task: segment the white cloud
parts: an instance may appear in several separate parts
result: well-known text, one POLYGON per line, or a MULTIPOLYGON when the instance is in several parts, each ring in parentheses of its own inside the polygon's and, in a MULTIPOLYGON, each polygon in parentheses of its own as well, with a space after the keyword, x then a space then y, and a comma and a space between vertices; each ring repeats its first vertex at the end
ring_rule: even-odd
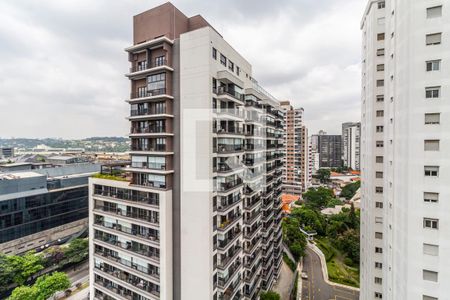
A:
MULTIPOLYGON (((33 1, 29 0, 5 0, 0 3, 0 102, 0 137, 82 137, 104 135, 126 135, 128 130, 126 118, 129 107, 124 101, 129 92, 129 84, 123 75, 128 69, 127 57, 123 49, 131 43, 132 15, 162 3, 157 1, 126 0, 122 1, 54 0, 33 1)), ((322 128, 336 134, 342 122, 359 120, 359 102, 360 74, 359 65, 360 41, 359 22, 364 3, 359 0, 282 0, 278 1, 234 0, 207 1, 193 0, 174 2, 187 15, 201 14, 253 65, 254 75, 266 89, 281 99, 289 99, 297 106, 304 107, 307 124, 312 134, 322 128)))

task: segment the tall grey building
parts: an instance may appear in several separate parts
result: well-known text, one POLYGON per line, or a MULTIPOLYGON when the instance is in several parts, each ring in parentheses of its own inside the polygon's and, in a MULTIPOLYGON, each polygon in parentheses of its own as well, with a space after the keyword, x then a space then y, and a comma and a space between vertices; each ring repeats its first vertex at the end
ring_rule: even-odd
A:
POLYGON ((448 93, 450 88, 450 0, 385 0, 370 0, 367 5, 361 23, 363 47, 362 67, 361 164, 362 169, 361 212, 361 299, 406 299, 439 300, 449 299, 450 265, 448 257, 450 249, 450 227, 449 218, 450 176, 449 143, 450 125, 449 118, 450 106, 448 93))
POLYGON ((319 134, 313 135, 311 138, 313 151, 318 154, 318 168, 335 168, 342 167, 342 140, 341 135, 328 135, 324 132, 320 130, 319 134))
POLYGON ((93 178, 90 183, 90 252, 90 294, 92 299, 257 299, 261 290, 269 290, 279 275, 282 262, 281 198, 283 155, 284 151, 282 115, 279 101, 263 89, 254 78, 251 64, 230 46, 216 30, 201 16, 187 17, 169 2, 134 16, 133 45, 126 49, 131 67, 126 75, 131 82, 130 109, 131 166, 126 169, 126 176, 117 180, 93 178))
POLYGON ((343 161, 343 165, 352 169, 353 170, 360 170, 360 132, 361 122, 348 122, 342 124, 342 145, 343 161))

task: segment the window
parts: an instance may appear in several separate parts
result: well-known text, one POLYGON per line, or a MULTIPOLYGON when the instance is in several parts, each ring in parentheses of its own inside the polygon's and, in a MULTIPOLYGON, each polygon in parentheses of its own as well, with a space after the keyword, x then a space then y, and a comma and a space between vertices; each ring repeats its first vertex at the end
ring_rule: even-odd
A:
POLYGON ((382 133, 384 131, 384 127, 382 126, 376 126, 376 132, 378 133, 382 133))
POLYGON ((382 278, 378 277, 375 277, 374 280, 375 284, 382 284, 382 278))
POLYGON ((139 71, 147 69, 147 62, 146 60, 144 61, 139 61, 137 64, 137 71, 139 71))
POLYGON ((375 268, 380 269, 382 269, 382 263, 380 262, 375 262, 375 268))
POLYGON ((162 73, 153 75, 147 77, 148 87, 147 87, 149 95, 155 95, 165 93, 165 86, 166 88, 165 81, 165 73, 162 73))
POLYGON ((375 207, 378 208, 382 209, 383 207, 383 203, 381 202, 375 202, 375 207))
POLYGON ((162 66, 166 64, 165 61, 165 56, 158 56, 160 57, 156 57, 155 60, 155 64, 156 68, 158 66, 162 66))
POLYGON ((427 151, 439 151, 440 141, 438 140, 425 140, 424 143, 424 150, 427 151))
POLYGON ((376 172, 375 174, 376 178, 380 178, 378 179, 383 178, 383 172, 376 172))
POLYGON ((376 156, 376 163, 383 163, 384 159, 383 156, 376 156))
POLYGON ((376 97, 376 101, 379 102, 384 102, 384 95, 377 95, 376 97))
POLYGON ((220 63, 225 66, 227 65, 227 58, 222 54, 220 54, 220 63))
POLYGON ((380 224, 384 223, 383 222, 383 218, 381 217, 375 217, 375 223, 380 224))
POLYGON ((439 254, 439 246, 437 245, 424 243, 423 246, 423 254, 435 256, 438 256, 439 254))
POLYGON ((234 71, 234 64, 230 59, 228 65, 229 71, 230 69, 233 73, 234 71))
POLYGON ((426 70, 427 72, 434 71, 438 71, 440 70, 440 66, 441 60, 431 60, 426 62, 426 70))
POLYGON ((217 58, 217 49, 213 47, 212 50, 212 56, 215 61, 217 58))
POLYGON ((384 80, 377 80, 376 82, 376 86, 379 87, 383 87, 384 85, 384 80))
POLYGON ((424 202, 428 202, 437 203, 439 200, 439 193, 429 192, 424 192, 424 202))
POLYGON ((236 66, 236 73, 239 77, 240 73, 240 67, 238 66, 236 66))
POLYGON ((439 175, 439 166, 425 166, 424 169, 424 174, 425 176, 434 177, 438 177, 439 175))
POLYGON ((382 293, 378 292, 375 292, 374 295, 376 299, 382 299, 382 293))
POLYGON ((377 40, 380 41, 385 40, 385 33, 378 33, 377 36, 377 40))
POLYGON ((383 233, 381 232, 375 232, 375 238, 378 239, 382 239, 383 237, 383 233))
POLYGON ((442 15, 442 6, 437 6, 433 7, 427 8, 427 18, 434 18, 441 17, 442 15))
POLYGON ((378 9, 382 9, 385 8, 385 1, 382 1, 378 2, 378 9))
POLYGON ((438 300, 438 298, 425 295, 423 295, 423 299, 421 300, 438 300))
POLYGON ((423 280, 429 281, 438 282, 438 272, 427 270, 423 270, 423 280))
POLYGON ((377 49, 376 55, 379 56, 384 56, 385 54, 385 49, 383 48, 379 49, 377 49))
POLYGON ((379 117, 383 117, 384 115, 384 110, 377 110, 376 112, 376 116, 379 117))
POLYGON ((426 125, 433 124, 440 124, 440 113, 426 113, 425 116, 425 123, 426 125))
POLYGON ((384 147, 384 141, 376 141, 376 146, 377 148, 381 148, 384 147))
POLYGON ((439 98, 440 96, 440 91, 441 87, 439 86, 435 87, 427 87, 425 88, 426 96, 427 99, 434 98, 439 98))
POLYGON ((383 249, 380 247, 375 247, 375 253, 383 253, 383 249))
POLYGON ((375 187, 375 192, 379 194, 383 193, 383 187, 375 187))
POLYGON ((377 71, 384 71, 385 69, 385 65, 383 64, 378 64, 377 67, 377 71))
POLYGON ((423 227, 426 228, 434 229, 438 229, 439 225, 439 221, 438 219, 428 218, 424 218, 423 221, 423 227))
POLYGON ((427 34, 426 37, 426 45, 437 45, 441 44, 442 33, 435 33, 433 34, 427 34))

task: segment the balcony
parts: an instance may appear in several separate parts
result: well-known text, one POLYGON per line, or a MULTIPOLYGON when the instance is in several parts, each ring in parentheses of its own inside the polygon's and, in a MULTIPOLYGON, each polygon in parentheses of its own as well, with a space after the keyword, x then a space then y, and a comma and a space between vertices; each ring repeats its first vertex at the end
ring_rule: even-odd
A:
POLYGON ((220 212, 225 212, 229 209, 235 206, 236 204, 241 202, 241 198, 239 194, 238 196, 232 197, 222 197, 219 204, 218 203, 217 210, 220 212))
POLYGON ((173 68, 171 67, 166 59, 162 59, 160 60, 156 60, 149 63, 148 61, 143 61, 139 62, 130 68, 130 70, 128 74, 124 75, 130 79, 139 79, 144 78, 150 73, 156 71, 166 70, 169 71, 173 71, 173 68))
POLYGON ((220 136, 225 135, 244 135, 244 131, 243 128, 237 127, 230 127, 226 128, 213 128, 213 133, 215 133, 220 136))
POLYGON ((219 182, 217 186, 217 192, 224 193, 228 192, 235 189, 239 187, 243 184, 243 182, 241 178, 236 178, 235 180, 227 182, 219 182))
POLYGON ((250 199, 246 199, 244 202, 244 209, 248 211, 251 211, 260 204, 261 204, 261 197, 259 196, 254 196, 250 199))
POLYGON ((250 107, 258 109, 261 109, 262 111, 263 107, 262 104, 260 102, 250 99, 246 99, 245 102, 245 107, 251 108, 250 107))
POLYGON ((241 102, 245 101, 244 100, 244 95, 237 92, 232 89, 231 89, 224 87, 218 87, 217 89, 213 90, 219 97, 217 98, 222 98, 219 96, 227 96, 232 97, 232 98, 241 102))
POLYGON ((251 214, 246 213, 245 216, 244 220, 244 224, 248 225, 252 225, 258 218, 259 217, 261 216, 261 212, 259 211, 257 211, 251 214))
POLYGON ((251 240, 255 235, 258 231, 259 232, 262 227, 261 224, 263 223, 258 223, 260 224, 256 224, 256 226, 252 226, 252 227, 246 229, 245 231, 244 238, 247 239, 251 240))
POLYGON ((221 119, 220 117, 230 117, 229 116, 240 119, 246 118, 245 117, 244 111, 234 108, 218 108, 214 110, 214 113, 219 116, 219 118, 220 119, 221 119))
POLYGON ((116 192, 109 190, 105 190, 96 187, 94 190, 94 196, 99 196, 109 198, 113 200, 122 200, 139 203, 140 204, 147 204, 155 207, 159 207, 159 201, 158 194, 148 193, 152 196, 139 195, 120 192, 116 192))
POLYGON ((251 255, 257 247, 256 246, 261 242, 262 238, 261 237, 257 237, 259 238, 255 239, 248 243, 245 243, 244 250, 245 253, 251 255))
POLYGON ((158 268, 155 266, 150 267, 146 267, 136 263, 120 257, 111 255, 110 253, 96 249, 95 248, 94 254, 101 256, 103 260, 107 261, 113 264, 115 263, 119 264, 126 269, 131 272, 137 272, 141 273, 146 276, 150 276, 150 280, 151 279, 155 281, 158 282, 160 277, 158 272, 158 268))
POLYGON ((102 263, 101 262, 100 266, 95 265, 94 267, 97 273, 99 273, 103 276, 108 277, 114 277, 120 280, 126 285, 132 289, 136 288, 143 291, 154 295, 158 297, 159 293, 155 284, 132 274, 123 271, 108 264, 102 263))
POLYGON ((123 217, 141 220, 145 221, 149 223, 154 226, 159 226, 159 218, 157 217, 135 213, 128 211, 124 211, 119 208, 115 208, 108 206, 99 205, 95 205, 94 209, 101 212, 105 212, 114 214, 123 217))
POLYGON ((150 126, 148 127, 132 127, 131 130, 131 134, 144 134, 163 135, 173 135, 173 133, 166 132, 166 130, 165 126, 150 126))
POLYGON ((167 146, 162 144, 160 145, 132 145, 131 148, 132 151, 137 151, 154 152, 163 152, 168 151, 168 148, 166 147, 167 146))
POLYGON ((241 233, 241 229, 238 227, 236 227, 232 230, 227 232, 227 234, 224 240, 218 240, 218 250, 225 251, 233 242, 237 240, 241 233))
POLYGON ((242 248, 239 246, 234 246, 236 247, 232 247, 228 252, 226 256, 225 255, 221 255, 222 258, 220 259, 221 261, 217 266, 219 269, 224 270, 229 266, 230 262, 234 260, 238 255, 238 254, 242 252, 242 248))
POLYGON ((108 244, 129 252, 132 253, 138 254, 150 259, 155 263, 159 264, 159 254, 156 248, 149 246, 144 245, 133 241, 123 242, 118 241, 117 236, 112 235, 108 234, 103 234, 98 231, 95 234, 94 239, 108 244), (149 248, 147 250, 144 248, 149 248))
POLYGON ((213 168, 213 172, 224 173, 228 173, 235 172, 239 171, 243 169, 243 166, 237 163, 233 162, 229 162, 225 161, 226 162, 219 162, 217 163, 217 167, 213 168))
POLYGON ((229 229, 241 219, 241 213, 239 212, 237 213, 235 213, 228 216, 226 220, 222 221, 222 223, 218 226, 218 230, 221 231, 226 231, 229 229))
POLYGON ((129 102, 139 102, 155 100, 160 101, 161 98, 164 98, 173 99, 173 96, 167 94, 168 92, 169 91, 165 88, 162 88, 158 89, 150 90, 144 89, 134 92, 131 93, 129 102))
POLYGON ((214 149, 214 153, 223 154, 231 154, 235 153, 242 152, 244 151, 244 147, 241 145, 235 145, 223 144, 219 144, 218 143, 217 148, 214 149))
POLYGON ((261 151, 266 149, 266 147, 262 144, 246 144, 245 146, 245 150, 248 151, 261 151))
POLYGON ((239 259, 236 262, 231 265, 228 269, 227 275, 223 277, 218 276, 218 287, 222 289, 226 289, 227 286, 230 282, 234 275, 236 275, 239 270, 240 270, 241 262, 239 259))
POLYGON ((103 221, 103 217, 95 215, 95 219, 94 224, 101 227, 112 230, 120 232, 130 236, 130 238, 134 237, 138 237, 142 239, 148 240, 155 243, 159 243, 159 237, 156 230, 146 228, 142 226, 138 225, 132 225, 137 227, 134 229, 120 224, 103 221), (154 233, 149 232, 154 230, 154 233))

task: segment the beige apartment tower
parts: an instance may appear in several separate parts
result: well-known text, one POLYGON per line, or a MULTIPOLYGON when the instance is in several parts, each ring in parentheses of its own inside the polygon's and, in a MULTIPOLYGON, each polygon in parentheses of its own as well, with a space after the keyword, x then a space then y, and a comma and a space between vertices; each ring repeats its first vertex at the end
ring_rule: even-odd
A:
POLYGON ((126 76, 130 81, 129 113, 131 146, 131 165, 124 169, 125 177, 117 180, 94 178, 90 180, 90 283, 90 299, 187 300, 257 299, 260 292, 270 289, 279 275, 282 259, 281 204, 283 155, 283 115, 279 101, 259 86, 253 75, 252 66, 224 40, 222 36, 201 16, 187 17, 169 2, 137 15, 133 18, 133 45, 126 49, 131 68, 126 76))

